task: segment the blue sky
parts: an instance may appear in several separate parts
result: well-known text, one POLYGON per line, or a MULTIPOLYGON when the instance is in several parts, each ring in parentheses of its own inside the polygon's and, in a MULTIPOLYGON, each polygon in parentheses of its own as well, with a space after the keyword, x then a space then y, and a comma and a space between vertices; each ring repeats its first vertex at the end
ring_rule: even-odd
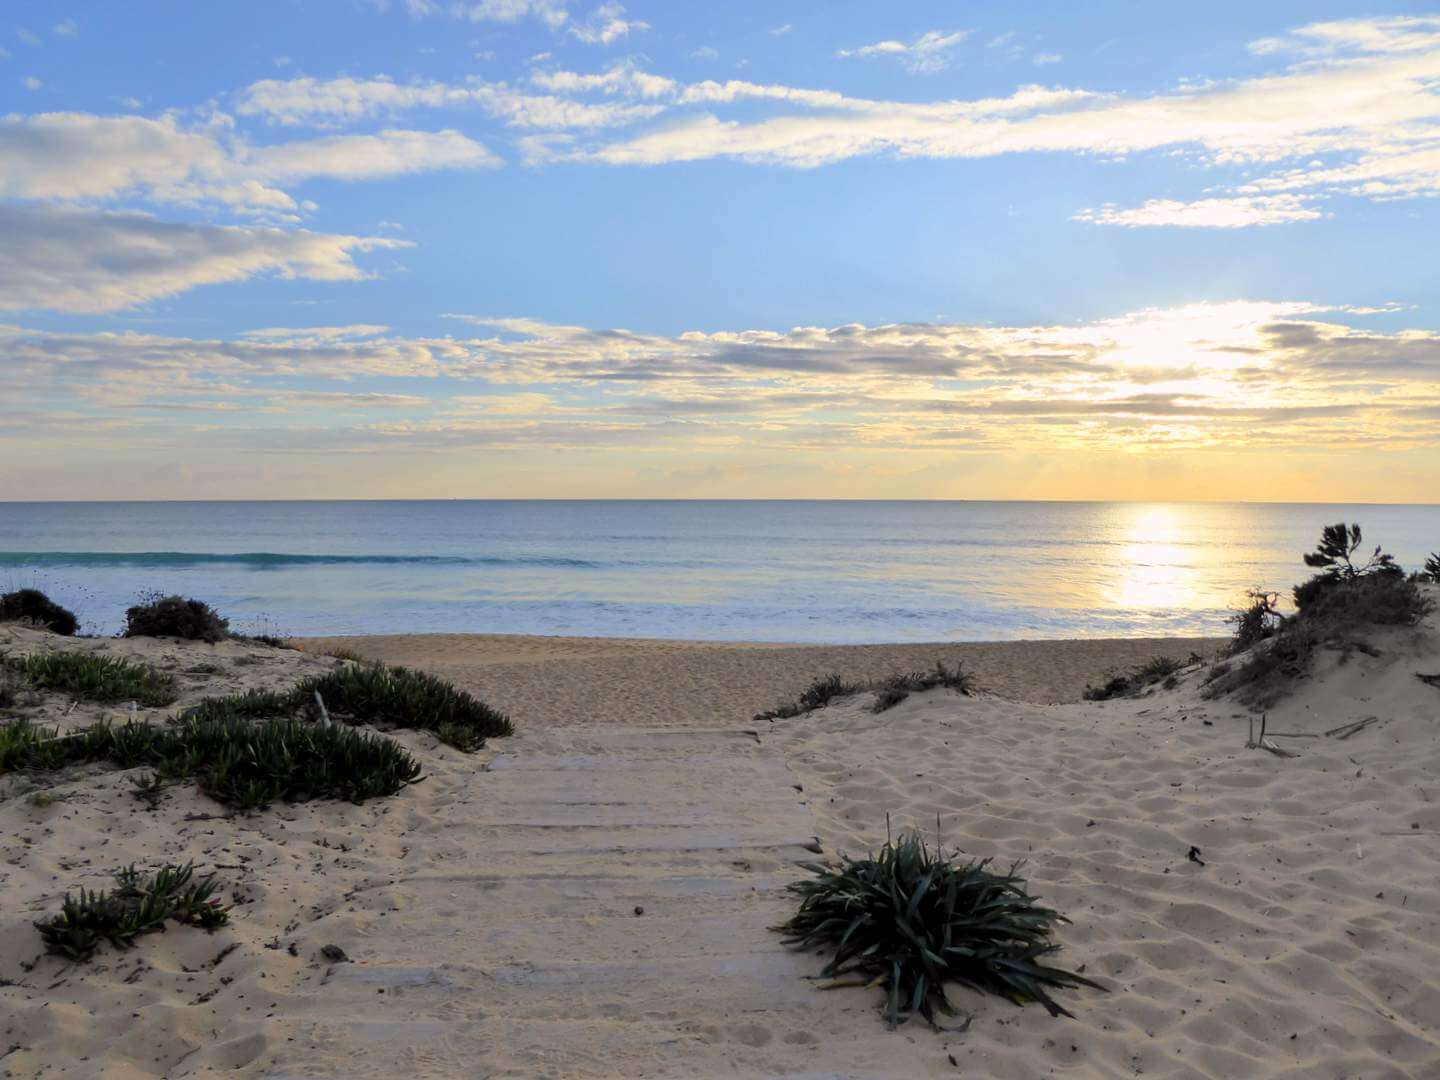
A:
POLYGON ((0 294, 0 451, 0 498, 388 495, 897 495, 951 497, 1435 498, 1440 397, 1435 199, 1440 178, 1440 11, 1406 2, 1366 11, 1349 4, 629 4, 533 0, 296 0, 284 4, 28 4, 0 14, 0 225, 11 238, 0 294))

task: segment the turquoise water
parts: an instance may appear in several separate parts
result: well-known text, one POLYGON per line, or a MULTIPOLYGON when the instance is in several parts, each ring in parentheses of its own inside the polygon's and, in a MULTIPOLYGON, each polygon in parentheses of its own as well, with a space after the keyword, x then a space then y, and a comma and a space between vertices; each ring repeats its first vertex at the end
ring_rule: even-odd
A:
POLYGON ((1225 614, 1250 585, 1285 589, 1308 574, 1300 558, 1328 521, 1353 520, 1410 568, 1440 546, 1440 506, 959 502, 359 501, 355 502, 0 503, 0 587, 39 586, 77 612, 89 632, 113 633, 136 596, 154 591, 187 593, 214 603, 241 630, 291 634, 450 632, 557 634, 834 643, 1222 633, 1225 614))

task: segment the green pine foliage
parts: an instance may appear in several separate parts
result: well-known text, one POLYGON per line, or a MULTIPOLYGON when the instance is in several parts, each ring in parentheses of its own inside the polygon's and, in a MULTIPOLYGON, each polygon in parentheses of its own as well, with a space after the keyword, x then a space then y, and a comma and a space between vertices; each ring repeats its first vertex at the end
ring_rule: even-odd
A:
POLYGON ((1302 610, 1336 586, 1368 577, 1401 577, 1404 572, 1390 554, 1384 552, 1378 544, 1365 561, 1359 563, 1357 554, 1363 542, 1362 530, 1358 522, 1347 526, 1342 522, 1322 527, 1322 535, 1314 551, 1303 555, 1305 565, 1321 571, 1294 588, 1293 594, 1296 608, 1302 610))
POLYGON ((1084 987, 1105 989, 1090 979, 1043 962, 1060 947, 1050 938, 1054 925, 1067 920, 1029 895, 1015 865, 1007 874, 989 870, 989 859, 956 864, 940 850, 931 850, 920 836, 909 832, 865 858, 802 865, 815 876, 787 887, 801 899, 796 915, 776 930, 786 935, 785 944, 805 950, 834 950, 821 975, 832 980, 856 975, 853 985, 880 985, 885 991, 883 1015, 892 1027, 918 1014, 935 1026, 935 1012, 954 1014, 945 992, 946 983, 958 983, 1020 1003, 1039 1002, 1053 1015, 1072 1015, 1052 997, 1051 991, 1084 987))

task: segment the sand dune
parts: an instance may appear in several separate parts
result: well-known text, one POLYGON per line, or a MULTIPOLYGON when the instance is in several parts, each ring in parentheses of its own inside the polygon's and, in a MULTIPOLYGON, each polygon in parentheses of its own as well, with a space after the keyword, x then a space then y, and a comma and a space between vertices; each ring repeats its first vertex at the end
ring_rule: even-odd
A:
MULTIPOLYGON (((468 757, 417 731, 393 734, 423 761, 428 778, 397 797, 356 805, 314 802, 233 818, 192 789, 176 789, 153 811, 131 797, 127 772, 77 771, 49 789, 64 800, 36 806, 25 777, 0 778, 2 1068, 10 1077, 305 1076, 957 1076, 1395 1077, 1440 1075, 1440 691, 1414 676, 1440 671, 1440 632, 1427 628, 1376 635, 1377 656, 1327 654, 1309 684, 1269 713, 1268 726, 1297 758, 1245 748, 1250 715, 1229 702, 1204 700, 1200 666, 1148 697, 1099 703, 1040 704, 928 691, 877 717, 863 694, 806 717, 754 727, 748 716, 832 668, 866 676, 934 662, 923 646, 862 650, 498 639, 369 639, 350 646, 452 675, 514 712, 520 733, 468 757), (1062 957, 1111 989, 1066 994, 1073 1021, 957 990, 952 999, 974 1018, 964 1034, 882 1027, 875 990, 817 991, 802 978, 820 959, 786 954, 765 927, 783 915, 802 841, 858 853, 882 840, 890 827, 921 826, 971 855, 1025 860, 1036 891, 1068 915, 1062 957), (191 859, 219 870, 237 907, 230 925, 212 935, 183 927, 76 967, 44 954, 29 921, 54 908, 67 888, 101 885, 117 865, 191 859), (1345 739, 1324 733, 1372 715, 1378 718, 1345 739), (323 945, 340 945, 353 962, 328 963, 323 945)), ((0 627, 0 650, 102 649, 146 656, 185 675, 184 700, 249 685, 281 685, 336 660, 247 645, 66 640, 0 627)), ((1120 661, 1116 645, 1080 642, 954 648, 990 687, 1025 681, 1033 698, 1067 697, 1120 661), (978 647, 1005 661, 988 671, 978 647)), ((41 719, 74 723, 98 711, 47 697, 41 719)))

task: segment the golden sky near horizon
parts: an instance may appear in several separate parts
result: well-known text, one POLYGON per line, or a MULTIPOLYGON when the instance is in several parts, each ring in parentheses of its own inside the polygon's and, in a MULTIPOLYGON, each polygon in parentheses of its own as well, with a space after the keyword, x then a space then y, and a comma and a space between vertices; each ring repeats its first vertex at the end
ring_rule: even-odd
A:
POLYGON ((84 335, 0 328, 0 341, 18 361, 20 396, 0 417, 0 439, 25 458, 25 471, 5 485, 11 498, 196 497, 706 497, 1141 499, 1429 502, 1440 486, 1440 334, 1362 329, 1366 320, 1395 319, 1395 310, 1339 310, 1301 303, 1235 302, 1148 310, 1084 325, 1011 327, 933 323, 662 336, 551 325, 530 320, 456 319, 470 335, 406 340, 376 326, 260 330, 230 342, 127 333, 84 335))

